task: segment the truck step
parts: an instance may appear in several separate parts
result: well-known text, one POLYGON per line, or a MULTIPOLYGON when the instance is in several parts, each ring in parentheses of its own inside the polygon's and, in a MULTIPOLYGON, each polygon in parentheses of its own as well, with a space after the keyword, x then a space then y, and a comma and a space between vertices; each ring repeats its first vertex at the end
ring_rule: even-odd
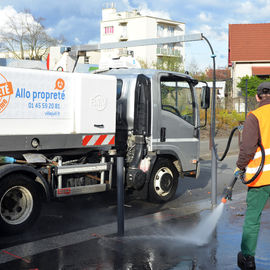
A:
POLYGON ((68 165, 60 166, 56 167, 55 172, 56 175, 64 175, 68 174, 85 173, 90 172, 105 171, 110 169, 110 167, 111 163, 109 162, 107 163, 97 163, 74 165, 68 165))
POLYGON ((82 186, 74 187, 70 187, 58 189, 55 189, 55 197, 65 197, 77 195, 87 194, 101 192, 108 190, 108 185, 104 184, 95 184, 97 185, 82 186))

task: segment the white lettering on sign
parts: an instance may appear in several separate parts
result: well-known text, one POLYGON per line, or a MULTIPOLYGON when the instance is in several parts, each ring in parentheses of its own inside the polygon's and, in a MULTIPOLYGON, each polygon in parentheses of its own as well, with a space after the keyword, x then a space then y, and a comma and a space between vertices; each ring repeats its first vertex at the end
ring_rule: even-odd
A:
POLYGON ((6 80, 5 84, 0 81, 0 112, 4 110, 4 113, 0 114, 0 118, 27 119, 69 119, 72 115, 72 108, 70 104, 72 95, 71 92, 73 90, 70 86, 69 80, 65 77, 61 78, 54 76, 49 76, 46 78, 40 74, 37 75, 32 78, 29 74, 31 74, 30 71, 24 71, 25 75, 23 79, 14 72, 9 74, 10 80, 12 84, 6 80), (6 98, 11 98, 11 103, 10 101, 6 98))

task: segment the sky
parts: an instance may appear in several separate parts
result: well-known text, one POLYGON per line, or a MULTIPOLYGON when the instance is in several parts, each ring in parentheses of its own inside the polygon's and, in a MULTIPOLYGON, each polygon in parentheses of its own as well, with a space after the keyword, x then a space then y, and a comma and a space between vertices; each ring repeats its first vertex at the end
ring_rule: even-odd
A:
MULTIPOLYGON (((172 0, 146 0, 142 1, 138 0, 116 0, 112 1, 100 0, 4 0, 0 0, 0 27, 9 16, 13 16, 26 10, 30 10, 34 17, 40 17, 44 18, 43 24, 46 28, 51 36, 55 37, 64 36, 66 40, 66 45, 94 44, 100 42, 100 25, 102 9, 108 2, 113 3, 118 11, 130 11, 136 8, 142 15, 146 15, 179 21, 185 23, 186 27, 186 34, 203 33, 206 38, 210 41, 216 56, 216 66, 219 68, 226 67, 228 62, 228 24, 251 23, 270 23, 270 0, 172 0)), ((202 71, 208 67, 212 67, 213 62, 210 49, 205 40, 185 43, 186 53, 186 69, 198 69, 202 71)))

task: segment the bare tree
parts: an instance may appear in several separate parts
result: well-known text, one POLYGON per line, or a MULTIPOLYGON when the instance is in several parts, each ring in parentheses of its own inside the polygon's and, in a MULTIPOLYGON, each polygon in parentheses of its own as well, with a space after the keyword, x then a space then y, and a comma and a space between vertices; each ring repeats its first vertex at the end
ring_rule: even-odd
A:
POLYGON ((54 46, 63 42, 63 38, 59 40, 55 39, 48 35, 45 28, 42 24, 43 18, 34 18, 28 9, 23 12, 25 13, 20 13, 15 17, 9 17, 7 22, 5 26, 0 31, 0 37, 1 47, 2 51, 6 51, 12 54, 14 58, 22 59, 41 60, 48 52, 49 46, 54 46))

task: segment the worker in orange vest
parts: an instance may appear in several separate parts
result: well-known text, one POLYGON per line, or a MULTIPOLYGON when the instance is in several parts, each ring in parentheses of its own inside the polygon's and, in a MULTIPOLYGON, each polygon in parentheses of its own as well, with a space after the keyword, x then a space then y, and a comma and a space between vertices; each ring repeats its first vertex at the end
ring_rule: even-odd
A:
POLYGON ((255 258, 254 258, 256 249, 258 236, 260 228, 260 222, 261 214, 267 201, 270 196, 270 82, 262 82, 257 89, 256 99, 259 104, 258 108, 250 113, 246 119, 244 126, 242 137, 242 141, 238 158, 236 163, 237 167, 234 173, 236 177, 241 173, 245 172, 246 180, 249 180, 257 172, 261 159, 261 150, 258 146, 258 142, 260 142, 265 150, 265 162, 262 171, 256 179, 248 185, 247 199, 246 197, 247 206, 243 228, 242 240, 241 245, 241 250, 238 254, 238 267, 241 269, 256 269, 255 258))

